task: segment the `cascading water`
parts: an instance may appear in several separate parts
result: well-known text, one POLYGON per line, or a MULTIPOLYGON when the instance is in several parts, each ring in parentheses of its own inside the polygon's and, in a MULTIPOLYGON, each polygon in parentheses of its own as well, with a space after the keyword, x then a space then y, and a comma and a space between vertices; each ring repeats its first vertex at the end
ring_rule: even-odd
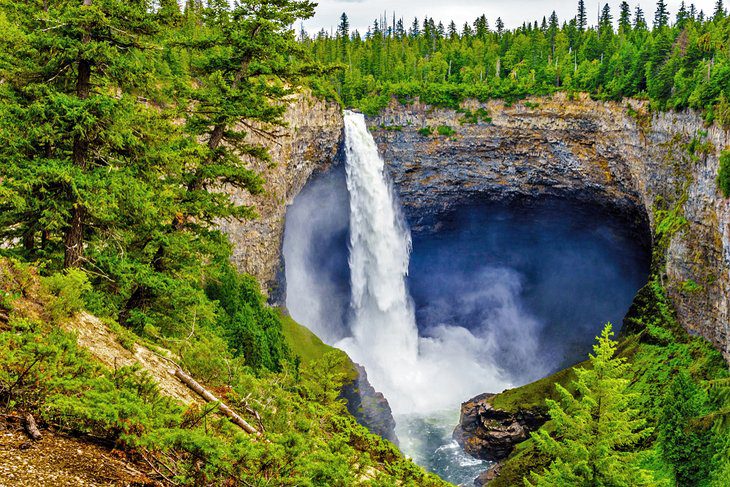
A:
POLYGON ((439 229, 410 233, 374 141, 361 114, 345 112, 345 162, 311 179, 288 210, 283 248, 286 277, 286 306, 294 319, 308 327, 329 344, 344 348, 354 360, 366 367, 371 384, 389 400, 396 422, 396 432, 403 452, 452 483, 468 483, 486 467, 485 463, 466 456, 450 436, 458 420, 459 403, 482 392, 499 392, 513 383, 523 384, 584 358, 604 321, 619 323, 637 289, 646 281, 646 258, 631 232, 625 233, 625 222, 597 209, 568 200, 562 202, 543 200, 523 207, 516 202, 486 203, 476 200, 437 215, 439 229))
POLYGON ((351 316, 349 327, 352 335, 335 344, 349 353, 353 359, 366 367, 372 384, 388 398, 394 413, 438 411, 458 405, 459 401, 485 390, 502 390, 507 384, 495 379, 498 374, 478 360, 480 340, 463 327, 441 326, 429 338, 419 338, 412 301, 406 284, 411 246, 410 233, 400 211, 384 170, 384 164, 362 114, 345 112, 346 174, 347 186, 350 197, 350 234, 351 316))

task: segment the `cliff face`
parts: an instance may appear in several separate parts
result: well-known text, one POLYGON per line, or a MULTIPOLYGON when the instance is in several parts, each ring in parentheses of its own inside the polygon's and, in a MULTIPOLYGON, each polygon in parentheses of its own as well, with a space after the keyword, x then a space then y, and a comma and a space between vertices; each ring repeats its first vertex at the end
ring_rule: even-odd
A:
POLYGON ((428 231, 439 213, 475 198, 494 200, 546 196, 564 196, 601 203, 609 210, 620 212, 636 225, 637 238, 646 238, 649 225, 654 230, 661 221, 674 224, 661 245, 654 243, 666 263, 666 284, 677 308, 680 321, 689 332, 701 335, 713 342, 730 361, 730 325, 727 320, 730 295, 730 201, 721 197, 716 182, 719 153, 730 145, 730 133, 713 126, 706 129, 700 116, 693 113, 651 114, 643 103, 633 101, 625 105, 592 101, 588 98, 568 99, 564 94, 548 98, 537 98, 508 106, 498 101, 466 106, 472 116, 417 104, 406 107, 395 104, 369 121, 407 215, 417 229, 428 231), (426 135, 428 126, 434 133, 426 135))
POLYGON ((260 143, 269 148, 272 161, 269 165, 257 160, 249 161, 250 166, 258 171, 265 179, 265 193, 254 197, 245 191, 226 190, 237 203, 253 206, 259 215, 257 219, 246 221, 229 220, 220 222, 220 227, 229 237, 233 245, 233 262, 240 271, 248 273, 257 278, 267 292, 276 294, 277 275, 281 264, 280 255, 284 229, 286 208, 301 190, 313 172, 326 169, 334 160, 341 141, 343 125, 342 112, 337 104, 320 100, 308 95, 301 95, 291 101, 285 115, 286 127, 279 129, 280 135, 275 142, 249 133, 252 142, 260 143))

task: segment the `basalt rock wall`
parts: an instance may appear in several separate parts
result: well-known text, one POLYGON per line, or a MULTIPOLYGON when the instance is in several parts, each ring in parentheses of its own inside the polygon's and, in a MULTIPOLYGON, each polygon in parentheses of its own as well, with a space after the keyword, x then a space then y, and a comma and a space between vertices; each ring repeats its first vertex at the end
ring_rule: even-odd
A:
POLYGON ((278 129, 275 138, 249 133, 251 143, 259 143, 267 147, 271 156, 271 162, 250 159, 249 165, 265 178, 264 194, 252 195, 243 190, 225 189, 236 203, 253 206, 259 217, 244 221, 228 220, 220 222, 220 227, 229 237, 233 246, 232 261, 240 271, 253 275, 276 302, 279 295, 278 285, 281 262, 281 248, 284 230, 286 210, 314 172, 325 170, 333 163, 342 140, 343 128, 343 118, 341 109, 337 103, 322 101, 306 93, 290 100, 284 118, 286 126, 278 129))
POLYGON ((730 329, 728 311, 730 296, 730 200, 721 197, 716 181, 720 152, 730 146, 730 134, 714 125, 706 128, 699 113, 651 113, 644 102, 598 102, 585 97, 570 98, 560 93, 552 98, 536 98, 509 105, 497 100, 485 103, 470 102, 463 107, 471 113, 431 107, 417 103, 405 107, 395 103, 369 122, 406 213, 416 232, 432 230, 438 215, 473 199, 505 200, 556 196, 601 203, 607 210, 621 212, 636 229, 637 238, 649 238, 661 222, 671 229, 662 242, 652 242, 661 262, 666 264, 663 279, 675 303, 680 321, 690 333, 702 335, 716 345, 730 360, 730 329))

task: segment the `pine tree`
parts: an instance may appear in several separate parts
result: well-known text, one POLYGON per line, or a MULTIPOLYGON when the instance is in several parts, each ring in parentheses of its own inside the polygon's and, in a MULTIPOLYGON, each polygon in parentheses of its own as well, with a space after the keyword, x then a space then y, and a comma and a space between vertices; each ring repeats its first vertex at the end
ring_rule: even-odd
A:
POLYGON ((349 35, 349 20, 345 12, 343 12, 340 18, 340 23, 337 29, 337 37, 339 42, 340 48, 340 60, 345 64, 348 60, 347 55, 347 51, 350 38, 349 35))
POLYGON ((576 17, 578 29, 580 32, 584 32, 587 26, 587 15, 584 0, 579 0, 578 5, 578 12, 576 17))
POLYGON ((613 18, 610 11, 610 6, 606 3, 601 10, 601 14, 599 20, 599 28, 602 34, 611 31, 612 33, 613 29, 612 22, 613 18))
POLYGON ((501 36, 504 32, 504 23, 501 18, 502 17, 498 17, 496 21, 496 27, 498 35, 501 36))
POLYGON ((702 428, 693 427, 692 422, 708 412, 707 395, 692 379, 687 372, 683 371, 671 382, 663 401, 659 426, 659 443, 664 459, 672 465, 676 476, 677 485, 688 486, 698 485, 709 475, 710 445, 709 431, 702 428))
MULTIPOLYGON (((77 267, 83 264, 86 242, 92 235, 122 219, 116 212, 124 178, 136 178, 139 141, 148 135, 132 129, 139 114, 149 114, 125 88, 142 87, 145 82, 147 65, 139 62, 156 27, 149 3, 144 1, 129 3, 118 0, 80 0, 76 2, 55 2, 37 11, 35 4, 21 11, 3 4, 2 8, 23 27, 26 33, 14 60, 0 76, 9 85, 7 98, 3 101, 16 128, 9 141, 0 141, 0 146, 11 151, 5 155, 0 178, 15 186, 16 201, 4 207, 2 223, 14 222, 14 229, 6 228, 4 232, 6 239, 13 232, 21 233, 26 252, 33 253, 40 233, 43 250, 49 257, 61 249, 64 267, 77 267)), ((140 130, 146 124, 140 121, 140 130)))
POLYGON ((679 9, 676 16, 676 20, 675 24, 679 29, 683 29, 689 19, 689 15, 684 1, 682 1, 679 9))
POLYGON ((717 0, 715 5, 715 9, 713 15, 713 20, 717 21, 720 20, 724 19, 726 16, 723 0, 717 0))
POLYGON ((669 13, 665 0, 658 0, 653 25, 655 29, 660 29, 664 27, 668 26, 669 18, 669 13))
POLYGON ((631 18, 630 8, 629 4, 624 0, 620 5, 619 28, 619 32, 624 34, 630 32, 631 28, 631 18))
POLYGON ((544 427, 531 435, 538 450, 554 460, 542 473, 532 472, 529 479, 525 478, 525 486, 543 486, 654 485, 651 473, 635 465, 635 453, 630 453, 640 441, 648 435, 645 421, 631 405, 637 395, 629 392, 629 366, 623 358, 614 357, 617 343, 611 339, 613 334, 609 323, 604 329, 593 348, 595 353, 590 356, 590 368, 575 368, 577 378, 573 384, 577 393, 572 393, 560 385, 556 385, 560 401, 546 400, 554 432, 552 436, 544 427))
POLYGON ((638 30, 646 30, 648 26, 646 20, 643 10, 638 4, 635 9, 634 20, 634 28, 638 30))

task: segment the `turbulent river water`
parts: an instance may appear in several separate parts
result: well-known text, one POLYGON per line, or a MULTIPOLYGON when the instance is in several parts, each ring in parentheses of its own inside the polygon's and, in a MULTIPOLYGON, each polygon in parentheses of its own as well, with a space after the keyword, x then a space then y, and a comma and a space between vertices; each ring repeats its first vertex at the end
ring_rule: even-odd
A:
POLYGON ((439 216, 437 230, 412 235, 375 143, 361 114, 345 113, 345 163, 311 180, 288 211, 284 243, 287 307, 294 318, 317 333, 325 341, 346 350, 353 359, 366 367, 371 383, 388 398, 394 413, 402 450, 424 466, 455 483, 467 483, 488 465, 465 455, 450 438, 458 419, 459 403, 482 392, 494 392, 535 379, 584 357, 604 321, 619 322, 647 273, 647 256, 621 218, 596 209, 556 200, 510 205, 475 202, 439 216))

